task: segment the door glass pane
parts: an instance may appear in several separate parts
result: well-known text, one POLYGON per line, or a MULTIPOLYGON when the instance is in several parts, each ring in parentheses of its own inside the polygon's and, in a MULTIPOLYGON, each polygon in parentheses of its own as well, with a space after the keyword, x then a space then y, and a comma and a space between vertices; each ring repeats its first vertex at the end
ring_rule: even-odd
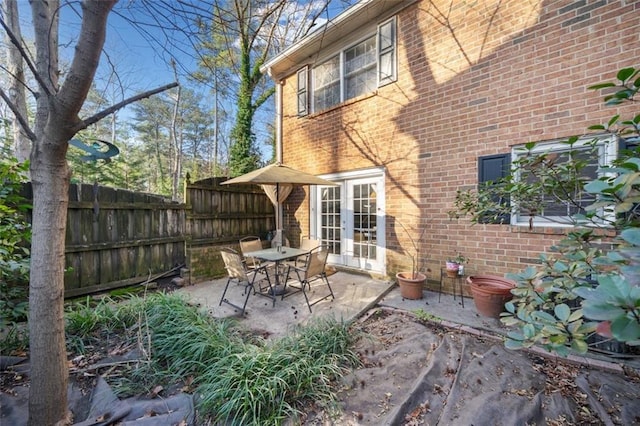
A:
POLYGON ((375 184, 369 183, 367 184, 354 185, 354 195, 352 208, 353 212, 354 234, 354 257, 370 259, 376 259, 376 247, 377 239, 376 234, 377 230, 376 223, 376 215, 377 209, 376 202, 377 196, 375 184))
POLYGON ((321 244, 327 246, 330 254, 341 254, 341 245, 340 206, 340 187, 324 187, 320 189, 321 193, 321 244))

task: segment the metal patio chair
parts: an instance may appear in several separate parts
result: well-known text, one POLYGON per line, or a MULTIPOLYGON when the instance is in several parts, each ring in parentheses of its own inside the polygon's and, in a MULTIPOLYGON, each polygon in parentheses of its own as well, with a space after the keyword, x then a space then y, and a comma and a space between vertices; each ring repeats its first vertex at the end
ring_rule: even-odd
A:
MULTIPOLYGON (((274 271, 275 266, 273 262, 264 262, 259 259, 252 257, 247 257, 246 253, 262 250, 263 248, 262 242, 260 238, 256 236, 250 236, 239 239, 239 243, 243 258, 248 270, 252 270, 265 275, 268 280, 269 276, 269 270, 274 271)), ((263 292, 263 287, 259 284, 259 291, 263 292)))
POLYGON ((336 299, 327 277, 326 272, 326 262, 329 253, 326 246, 318 246, 310 251, 301 267, 294 264, 289 265, 286 276, 284 287, 285 292, 282 296, 282 299, 298 292, 302 292, 304 296, 310 312, 312 312, 312 306, 327 298, 336 299), (312 291, 310 282, 321 280, 327 287, 330 293, 310 302, 308 295, 308 291, 312 291), (299 286, 292 285, 288 285, 291 270, 295 272, 300 284, 299 286), (286 287, 293 288, 298 291, 286 293, 286 287))
POLYGON ((268 276, 262 278, 258 271, 248 269, 240 254, 234 250, 229 248, 223 248, 221 253, 228 275, 228 279, 219 304, 225 303, 235 308, 240 310, 240 315, 243 315, 249 298, 252 292, 270 298, 275 306, 276 297, 273 291, 270 280, 268 276), (242 306, 230 301, 225 297, 227 293, 229 286, 232 281, 236 281, 237 284, 244 285, 244 291, 245 297, 242 306), (268 288, 267 292, 260 291, 256 293, 255 285, 257 280, 266 281, 268 288))

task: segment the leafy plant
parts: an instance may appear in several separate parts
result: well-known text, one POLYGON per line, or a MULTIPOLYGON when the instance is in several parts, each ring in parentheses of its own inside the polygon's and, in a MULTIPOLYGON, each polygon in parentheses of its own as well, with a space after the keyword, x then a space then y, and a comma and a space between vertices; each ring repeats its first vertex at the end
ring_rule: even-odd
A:
POLYGON ((23 184, 26 180, 28 168, 28 163, 19 163, 13 158, 1 158, 0 163, 0 327, 4 328, 9 323, 26 320, 27 310, 27 298, 29 275, 29 249, 31 237, 31 229, 26 217, 26 212, 32 207, 21 193, 23 184))
POLYGON ((2 339, 0 339, 0 354, 7 356, 12 355, 19 356, 23 356, 27 350, 29 343, 27 328, 15 323, 7 326, 3 333, 2 339))
POLYGON ((438 322, 438 323, 442 322, 442 318, 427 312, 421 308, 414 311, 415 316, 421 321, 426 322, 438 322))
MULTIPOLYGON (((569 154, 562 162, 552 153, 535 153, 536 143, 525 144, 526 153, 513 163, 511 174, 502 180, 482 187, 475 191, 458 191, 454 209, 449 214, 453 217, 469 215, 473 223, 481 223, 488 217, 497 218, 516 210, 527 213, 532 218, 539 213, 544 198, 563 203, 572 210, 571 222, 576 228, 552 248, 550 255, 540 255, 541 266, 508 276, 517 282, 513 300, 505 305, 507 312, 501 320, 506 324, 520 327, 510 333, 506 343, 507 347, 518 348, 539 344, 551 351, 566 355, 570 349, 583 354, 588 350, 587 340, 595 331, 630 345, 640 345, 640 195, 640 150, 622 152, 611 167, 601 167, 601 177, 591 180, 584 177, 584 169, 589 166, 587 159, 596 147, 596 138, 586 143, 587 152, 573 149, 581 138, 574 136, 565 141, 569 154)), ((608 106, 633 102, 640 87, 640 70, 625 67, 616 73, 617 80, 588 87, 593 90, 617 89, 603 99, 608 106)), ((590 130, 608 133, 617 137, 636 138, 640 135, 640 113, 628 120, 622 120, 617 114, 606 123, 590 126, 590 130)))
POLYGON ((467 258, 462 254, 458 252, 455 256, 449 257, 446 261, 451 263, 455 263, 456 264, 461 265, 467 262, 467 258))

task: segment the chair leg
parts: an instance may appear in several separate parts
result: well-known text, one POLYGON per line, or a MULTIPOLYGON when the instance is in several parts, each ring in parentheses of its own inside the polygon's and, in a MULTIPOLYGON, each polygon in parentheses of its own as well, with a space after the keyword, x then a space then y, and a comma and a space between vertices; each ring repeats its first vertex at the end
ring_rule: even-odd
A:
MULTIPOLYGON (((245 296, 244 302, 242 306, 240 306, 230 301, 229 299, 225 298, 229 285, 233 278, 229 278, 226 285, 221 298, 219 305, 220 306, 225 303, 239 310, 240 310, 240 315, 243 316, 245 311, 249 296, 251 295, 253 288, 253 282, 248 282, 244 289, 243 293, 245 296), (251 289, 248 288, 251 287, 251 289)), ((238 284, 241 284, 240 280, 238 280, 238 284)))
MULTIPOLYGON (((294 268, 295 274, 296 272, 297 279, 300 283, 300 287, 293 286, 291 287, 298 291, 293 292, 289 294, 286 293, 286 282, 288 281, 289 277, 289 270, 291 269, 291 265, 287 271, 287 275, 285 280, 285 284, 283 288, 282 300, 286 297, 290 295, 292 295, 298 292, 299 291, 303 291, 304 292, 304 288, 305 284, 310 286, 307 280, 301 276, 300 272, 302 272, 299 270, 294 268)), ((304 293, 306 298, 306 293, 304 293)), ((307 300, 307 304, 308 302, 308 298, 307 300)))
POLYGON ((228 289, 229 285, 232 280, 232 278, 229 278, 225 286, 225 288, 222 295, 219 305, 220 307, 222 304, 224 300, 225 302, 225 296, 228 289))
MULTIPOLYGON (((268 287, 268 291, 273 291, 273 290, 267 267, 266 266, 262 268, 261 269, 261 270, 256 271, 256 275, 258 273, 264 273, 265 278, 267 282, 268 287)), ((263 293, 262 278, 258 283, 258 293, 263 293)), ((256 293, 255 286, 254 288, 254 294, 256 293)))
POLYGON ((311 307, 312 305, 309 300, 307 294, 305 290, 305 285, 308 285, 310 289, 310 283, 306 280, 305 280, 301 282, 301 290, 304 296, 309 309, 310 313, 312 313, 312 309, 311 307))
POLYGON ((309 291, 311 288, 310 281, 305 280, 302 286, 302 290, 308 306, 311 313, 311 306, 312 306, 330 297, 333 300, 335 300, 335 296, 331 287, 326 273, 322 273, 319 277, 320 280, 326 284, 328 288, 330 293, 312 302, 310 302, 304 289, 305 284, 309 286, 309 291))
POLYGON ((323 272, 322 274, 322 278, 323 280, 326 284, 330 291, 330 294, 333 301, 335 298, 333 291, 331 287, 327 276, 326 273, 323 272))

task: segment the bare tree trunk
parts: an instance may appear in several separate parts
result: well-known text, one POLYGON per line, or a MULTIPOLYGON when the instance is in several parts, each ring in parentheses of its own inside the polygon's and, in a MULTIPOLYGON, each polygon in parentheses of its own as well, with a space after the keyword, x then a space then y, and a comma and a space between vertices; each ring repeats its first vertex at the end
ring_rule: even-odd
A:
POLYGON ((33 207, 29 323, 31 379, 29 406, 29 425, 52 425, 67 419, 67 391, 68 369, 66 355, 63 308, 64 296, 65 242, 70 173, 66 159, 68 142, 76 131, 74 127, 79 124, 78 114, 85 100, 95 73, 105 38, 107 17, 116 0, 82 2, 82 27, 71 68, 62 87, 58 89, 58 0, 49 0, 48 2, 32 1, 36 46, 36 67, 42 95, 38 98, 35 128, 36 140, 31 151, 31 173, 33 189, 33 207))
POLYGON ((217 178, 218 166, 219 128, 219 120, 218 97, 218 87, 217 68, 214 72, 214 85, 215 95, 214 99, 215 103, 214 112, 215 117, 214 138, 213 163, 213 171, 212 176, 217 178))
MULTIPOLYGON (((25 92, 25 85, 26 83, 22 57, 20 52, 16 46, 9 41, 7 35, 7 58, 8 72, 13 78, 9 78, 9 97, 11 101, 15 106, 22 117, 28 117, 25 92)), ((12 129, 14 153, 15 157, 21 162, 28 160, 31 147, 31 142, 27 134, 16 118, 12 122, 12 129)), ((2 11, 5 16, 7 24, 15 36, 19 41, 22 37, 19 22, 19 14, 17 0, 5 0, 2 4, 2 11)))
MULTIPOLYGON (((178 126, 179 116, 179 112, 181 96, 181 87, 178 85, 171 124, 171 142, 173 150, 172 168, 171 172, 172 182, 172 200, 179 201, 178 197, 179 187, 179 180, 181 168, 182 146, 181 147, 182 136, 178 137, 178 126)), ((175 79, 178 80, 175 63, 172 63, 175 79)))
MULTIPOLYGON (((66 417, 67 405, 66 401, 68 368, 67 364, 63 315, 66 219, 68 203, 69 170, 65 158, 66 146, 55 150, 42 150, 32 157, 31 174, 33 190, 33 226, 31 274, 29 302, 30 306, 29 325, 31 364, 31 380, 29 406, 29 425, 53 424, 66 417)), ((48 134, 46 142, 54 144, 68 141, 68 137, 60 134, 54 135, 48 134)))

